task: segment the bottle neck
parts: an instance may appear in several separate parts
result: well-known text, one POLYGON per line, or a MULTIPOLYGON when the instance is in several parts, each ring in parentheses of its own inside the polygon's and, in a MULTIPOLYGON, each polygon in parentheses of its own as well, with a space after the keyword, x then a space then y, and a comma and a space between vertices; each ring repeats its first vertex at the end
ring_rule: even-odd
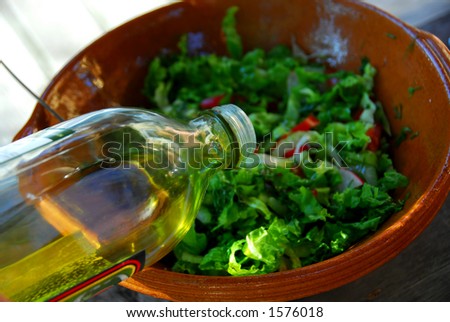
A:
POLYGON ((240 156, 239 145, 235 136, 227 124, 217 115, 209 112, 191 121, 189 125, 195 128, 194 137, 189 139, 193 143, 187 150, 188 154, 188 164, 190 168, 195 168, 204 170, 211 169, 222 169, 235 167, 239 164, 240 156))
POLYGON ((238 166, 243 160, 247 156, 253 153, 256 147, 256 138, 253 126, 247 115, 237 106, 231 104, 227 105, 219 106, 207 111, 202 117, 191 121, 190 125, 198 128, 200 133, 204 133, 206 140, 202 143, 206 146, 201 159, 205 160, 208 167, 233 168, 238 166))

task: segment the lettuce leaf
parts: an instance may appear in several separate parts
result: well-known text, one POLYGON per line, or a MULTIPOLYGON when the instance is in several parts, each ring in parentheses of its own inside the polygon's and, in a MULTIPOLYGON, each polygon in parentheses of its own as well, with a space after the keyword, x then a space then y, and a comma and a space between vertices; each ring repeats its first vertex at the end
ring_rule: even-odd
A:
POLYGON ((225 36, 225 40, 227 47, 228 51, 232 58, 238 59, 242 57, 243 50, 240 36, 236 30, 236 21, 235 16, 239 8, 235 6, 229 8, 226 13, 225 17, 223 18, 222 25, 222 30, 225 36))
POLYGON ((238 7, 230 7, 222 22, 222 39, 228 51, 228 56, 219 56, 214 53, 194 55, 189 51, 189 33, 180 38, 179 53, 164 53, 150 62, 143 90, 153 108, 171 117, 189 120, 201 113, 203 100, 213 98, 222 104, 231 103, 239 105, 249 116, 254 126, 260 146, 255 166, 221 171, 212 176, 195 224, 173 252, 175 260, 172 270, 191 274, 244 276, 262 274, 300 267, 321 261, 341 253, 366 236, 374 232, 392 214, 402 209, 403 202, 394 199, 390 194, 394 189, 407 187, 408 179, 395 170, 387 149, 387 141, 383 138, 378 151, 368 151, 367 147, 371 140, 367 132, 376 123, 382 124, 386 135, 390 135, 390 128, 380 103, 376 101, 373 91, 376 69, 364 58, 359 72, 345 71, 329 72, 324 65, 309 59, 294 42, 291 48, 280 44, 268 51, 258 48, 244 52, 244 45, 236 29, 238 7), (274 158, 271 154, 278 140, 292 134, 292 129, 312 113, 320 123, 305 133, 310 140, 306 149, 289 157, 274 158), (362 185, 342 191, 338 189, 343 178, 338 168, 345 166, 364 180, 362 185))

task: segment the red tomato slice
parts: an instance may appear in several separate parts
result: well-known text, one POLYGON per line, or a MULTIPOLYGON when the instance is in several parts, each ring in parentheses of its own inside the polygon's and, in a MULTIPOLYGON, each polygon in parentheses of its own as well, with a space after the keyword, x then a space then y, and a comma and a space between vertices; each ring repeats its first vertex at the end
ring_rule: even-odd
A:
POLYGON ((320 121, 313 115, 309 115, 309 116, 292 128, 291 132, 305 131, 309 131, 310 129, 315 127, 320 124, 320 121))
POLYGON ((382 131, 382 125, 378 123, 374 126, 367 130, 366 135, 370 137, 371 141, 366 148, 370 151, 374 152, 378 150, 379 149, 382 131))
POLYGON ((200 107, 203 109, 210 109, 212 108, 220 105, 221 101, 224 97, 226 95, 222 94, 220 95, 218 95, 210 97, 205 99, 200 103, 200 107))

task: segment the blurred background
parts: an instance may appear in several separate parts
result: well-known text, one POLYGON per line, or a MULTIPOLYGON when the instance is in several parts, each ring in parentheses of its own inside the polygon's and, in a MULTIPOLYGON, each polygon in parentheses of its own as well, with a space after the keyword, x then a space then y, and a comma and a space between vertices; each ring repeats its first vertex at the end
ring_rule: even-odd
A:
MULTIPOLYGON (((0 34, 1 38, 0 59, 8 65, 24 83, 37 94, 41 94, 55 74, 78 52, 104 33, 137 16, 173 1, 174 0, 63 0, 0 0, 0 34)), ((0 146, 7 144, 28 119, 37 101, 28 94, 9 76, 4 68, 0 68, 0 146)), ((447 19, 447 31, 438 35, 447 45, 450 37, 450 23, 448 17, 450 10, 450 0, 366 0, 415 26, 422 27, 440 18, 447 19)))

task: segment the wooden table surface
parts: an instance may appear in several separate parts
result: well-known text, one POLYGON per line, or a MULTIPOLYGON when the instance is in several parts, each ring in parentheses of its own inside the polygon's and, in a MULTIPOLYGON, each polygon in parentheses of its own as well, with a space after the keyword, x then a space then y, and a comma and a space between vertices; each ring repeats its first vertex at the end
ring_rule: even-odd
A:
MULTIPOLYGON (((435 218, 425 231, 402 252, 397 257, 371 273, 347 285, 331 291, 299 300, 300 301, 409 301, 450 301, 450 197, 435 218)), ((116 286, 96 296, 92 301, 159 301, 157 299, 128 290, 120 286, 116 286)), ((433 33, 448 45, 450 41, 450 13, 419 27, 433 33)))

